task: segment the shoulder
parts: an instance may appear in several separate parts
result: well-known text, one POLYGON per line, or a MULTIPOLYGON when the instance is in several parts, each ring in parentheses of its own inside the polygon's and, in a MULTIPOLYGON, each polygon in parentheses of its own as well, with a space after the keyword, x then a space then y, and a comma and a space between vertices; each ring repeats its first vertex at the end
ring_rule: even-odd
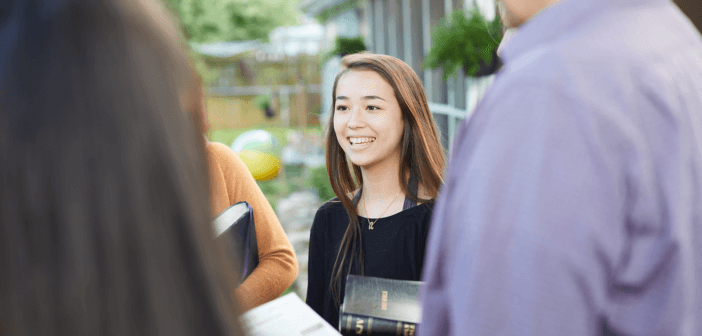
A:
MULTIPOLYGON (((624 24, 610 20, 591 22, 571 31, 563 37, 534 48, 506 64, 495 83, 494 88, 502 91, 492 99, 497 104, 510 104, 510 96, 519 101, 542 103, 538 98, 543 97, 549 100, 564 101, 581 108, 563 110, 562 116, 577 114, 581 117, 596 116, 598 112, 608 114, 613 110, 624 110, 633 105, 625 99, 640 99, 642 87, 654 82, 648 77, 655 76, 656 68, 662 65, 670 72, 672 68, 664 66, 671 58, 677 57, 676 52, 684 53, 685 40, 673 34, 661 41, 659 31, 664 26, 631 22, 624 24)), ((545 109, 532 109, 529 113, 538 113, 545 109)))
POLYGON ((224 158, 222 159, 230 158, 237 155, 229 148, 225 145, 221 143, 208 141, 206 145, 206 152, 208 156, 212 156, 217 159, 224 158))
POLYGON ((236 170, 246 170, 246 167, 241 159, 227 146, 221 143, 215 142, 208 142, 206 146, 206 153, 208 161, 212 164, 217 164, 223 167, 236 170))
POLYGON ((422 206, 421 211, 427 212, 430 213, 432 212, 435 204, 435 199, 433 199, 428 202, 420 204, 419 206, 422 206))
POLYGON ((321 216, 337 216, 342 213, 346 215, 346 211, 341 201, 335 197, 323 203, 319 208, 316 213, 316 217, 321 216))
POLYGON ((416 217, 417 219, 424 220, 430 220, 433 212, 434 206, 434 200, 432 200, 432 201, 420 204, 410 209, 412 216, 416 217))
POLYGON ((321 205, 316 212, 314 221, 315 225, 318 222, 335 222, 339 221, 348 222, 348 215, 342 203, 335 197, 321 205))
POLYGON ((334 198, 322 204, 316 212, 311 229, 312 236, 325 235, 323 232, 334 232, 337 224, 342 222, 345 226, 348 222, 348 216, 342 203, 337 198, 334 198))

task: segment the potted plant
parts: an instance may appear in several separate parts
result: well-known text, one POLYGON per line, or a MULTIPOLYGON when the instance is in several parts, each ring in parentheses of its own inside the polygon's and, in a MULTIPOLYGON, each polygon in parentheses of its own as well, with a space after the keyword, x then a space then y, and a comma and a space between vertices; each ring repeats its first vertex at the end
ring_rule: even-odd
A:
POLYGON ((323 63, 334 56, 338 56, 342 57, 346 55, 361 52, 366 50, 366 47, 362 35, 354 38, 337 37, 334 44, 334 47, 326 53, 322 59, 323 63))
POLYGON ((257 107, 263 111, 264 111, 266 117, 269 119, 273 118, 275 116, 275 112, 271 106, 271 100, 269 96, 264 94, 265 95, 260 95, 255 98, 254 102, 257 107))
POLYGON ((494 20, 488 22, 476 6, 467 18, 462 10, 455 10, 449 18, 442 19, 440 23, 432 33, 432 46, 425 59, 424 67, 434 69, 443 67, 443 81, 453 75, 459 67, 463 68, 466 75, 470 77, 479 77, 489 75, 495 72, 499 66, 499 59, 496 52, 502 38, 502 23, 497 15, 494 20))

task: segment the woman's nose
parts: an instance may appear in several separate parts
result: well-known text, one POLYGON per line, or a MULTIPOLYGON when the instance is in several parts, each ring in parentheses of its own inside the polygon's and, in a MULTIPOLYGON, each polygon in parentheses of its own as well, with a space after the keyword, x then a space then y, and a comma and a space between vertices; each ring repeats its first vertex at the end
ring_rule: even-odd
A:
POLYGON ((364 126, 365 122, 363 118, 363 113, 361 109, 359 108, 355 108, 350 112, 349 119, 347 125, 350 128, 360 128, 364 126))

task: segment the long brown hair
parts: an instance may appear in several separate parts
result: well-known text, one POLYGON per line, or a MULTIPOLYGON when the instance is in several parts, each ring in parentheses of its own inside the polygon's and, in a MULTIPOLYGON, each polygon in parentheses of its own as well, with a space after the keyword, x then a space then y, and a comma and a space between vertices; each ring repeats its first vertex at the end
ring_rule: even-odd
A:
POLYGON ((330 285, 336 301, 340 303, 340 284, 342 279, 349 274, 351 265, 357 265, 363 273, 363 261, 361 229, 355 204, 348 195, 364 184, 360 167, 352 164, 353 177, 345 154, 337 139, 333 124, 335 110, 336 92, 339 79, 350 71, 374 71, 386 80, 392 87, 400 108, 404 122, 404 133, 402 137, 400 166, 398 173, 399 183, 403 192, 416 202, 423 203, 431 201, 436 197, 443 182, 442 175, 445 161, 433 118, 428 106, 423 87, 416 73, 403 61, 391 56, 365 53, 348 55, 341 59, 342 69, 337 76, 333 87, 331 113, 328 129, 326 155, 327 170, 334 193, 347 211, 350 221, 341 243, 332 272, 330 285), (407 187, 410 175, 418 179, 419 189, 429 195, 430 199, 423 199, 409 191, 407 187))
POLYGON ((17 0, 11 8, 9 23, 0 21, 0 29, 14 29, 9 62, 0 62, 0 272, 0 335, 40 335, 56 333, 74 335, 228 335, 240 333, 236 319, 237 309, 226 284, 236 283, 236 275, 215 240, 210 221, 207 174, 202 136, 178 98, 190 82, 184 41, 178 35, 179 30, 164 7, 153 0, 17 0))

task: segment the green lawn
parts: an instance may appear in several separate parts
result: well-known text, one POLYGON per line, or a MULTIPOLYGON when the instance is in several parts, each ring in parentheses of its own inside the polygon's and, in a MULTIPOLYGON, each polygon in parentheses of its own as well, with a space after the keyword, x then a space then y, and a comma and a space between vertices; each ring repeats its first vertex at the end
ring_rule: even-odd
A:
MULTIPOLYGON (((283 147, 287 144, 287 135, 289 131, 301 130, 305 133, 312 133, 321 134, 323 131, 321 127, 317 126, 303 128, 272 127, 268 128, 259 128, 267 131, 273 135, 283 147)), ((209 132, 209 140, 222 143, 228 146, 230 146, 237 137, 243 133, 253 129, 217 129, 209 132)))

